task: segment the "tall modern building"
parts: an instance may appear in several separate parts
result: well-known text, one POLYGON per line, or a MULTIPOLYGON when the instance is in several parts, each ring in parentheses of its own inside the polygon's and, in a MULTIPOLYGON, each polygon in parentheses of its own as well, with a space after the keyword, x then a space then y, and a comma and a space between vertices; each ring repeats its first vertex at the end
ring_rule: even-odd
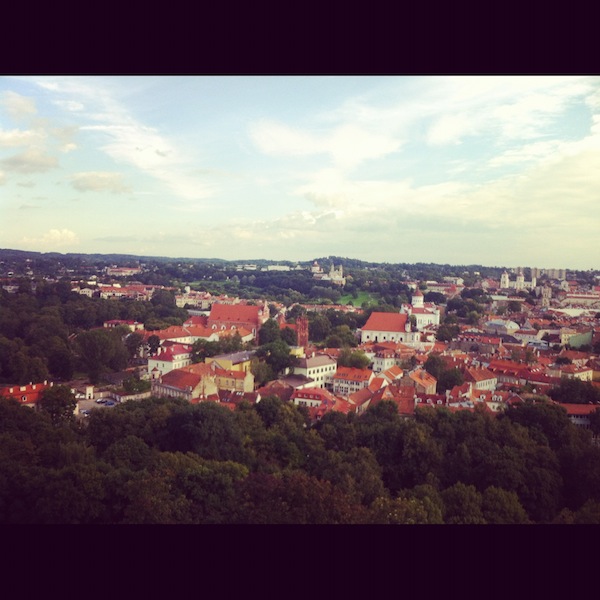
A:
POLYGON ((532 267, 531 272, 532 278, 534 277, 538 278, 545 274, 551 279, 561 280, 561 281, 566 279, 566 269, 562 269, 552 268, 546 269, 542 268, 532 267))

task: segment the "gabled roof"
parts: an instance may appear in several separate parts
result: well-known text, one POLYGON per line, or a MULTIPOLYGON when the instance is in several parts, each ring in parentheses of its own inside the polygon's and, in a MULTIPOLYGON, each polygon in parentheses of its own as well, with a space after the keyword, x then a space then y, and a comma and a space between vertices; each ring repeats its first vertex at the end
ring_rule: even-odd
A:
POLYGON ((347 380, 359 382, 363 381, 369 381, 374 373, 369 369, 361 369, 349 367, 338 367, 338 368, 333 378, 336 379, 347 380))
POLYGON ((493 379, 497 379, 496 375, 487 369, 483 368, 476 368, 472 367, 465 370, 465 376, 470 380, 474 382, 478 382, 493 379))
POLYGON ((364 331, 406 332, 406 324, 408 319, 408 315, 403 313, 393 313, 373 312, 362 329, 364 331))
POLYGON ((296 368, 306 369, 332 365, 336 364, 336 360, 327 355, 323 354, 318 354, 313 357, 301 358, 297 361, 296 368))
POLYGON ((188 388, 194 389, 202 380, 202 376, 199 374, 187 372, 181 369, 175 369, 164 375, 161 379, 162 384, 184 390, 188 388))
POLYGON ((425 369, 418 369, 409 373, 409 377, 414 381, 424 386, 428 387, 437 384, 437 379, 426 371, 425 369))
POLYGON ((216 367, 214 370, 215 374, 220 377, 225 377, 240 380, 244 380, 248 374, 246 372, 229 370, 216 367))
POLYGON ((260 317, 263 307, 257 306, 237 304, 234 305, 217 303, 212 305, 209 318, 209 324, 216 322, 246 322, 258 325, 260 321, 260 317))

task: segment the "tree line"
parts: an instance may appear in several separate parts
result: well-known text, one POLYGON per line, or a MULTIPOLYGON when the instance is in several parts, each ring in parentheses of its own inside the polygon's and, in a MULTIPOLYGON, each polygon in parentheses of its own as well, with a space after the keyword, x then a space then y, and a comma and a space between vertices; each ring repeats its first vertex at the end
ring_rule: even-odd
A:
POLYGON ((182 400, 151 399, 95 410, 80 422, 73 417, 68 390, 55 389, 44 398, 39 413, 10 400, 0 400, 0 523, 141 523, 240 524, 294 523, 455 524, 600 523, 600 449, 591 443, 590 433, 572 426, 561 407, 541 402, 518 405, 497 418, 481 412, 418 408, 414 419, 401 418, 392 402, 383 402, 367 410, 364 415, 330 413, 312 425, 305 410, 270 396, 256 404, 240 403, 234 412, 212 401, 193 405, 182 400))

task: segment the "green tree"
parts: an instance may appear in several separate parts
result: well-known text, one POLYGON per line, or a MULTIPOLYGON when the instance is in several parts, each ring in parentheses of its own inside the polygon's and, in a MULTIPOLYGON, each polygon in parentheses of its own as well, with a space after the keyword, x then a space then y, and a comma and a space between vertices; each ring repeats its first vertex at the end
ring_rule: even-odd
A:
POLYGON ((290 348, 283 340, 280 339, 273 342, 260 346, 256 352, 257 357, 264 360, 271 368, 273 372, 277 374, 294 365, 296 361, 295 357, 291 355, 290 348))
POLYGON ((445 510, 445 515, 444 519, 447 524, 485 524, 486 522, 482 512, 482 496, 473 485, 466 485, 461 482, 457 483, 443 491, 441 495, 444 502, 445 510))
POLYGON ((427 372, 438 380, 445 369, 445 364, 443 360, 439 354, 430 354, 424 364, 424 368, 427 372))
POLYGON ((149 350, 151 355, 155 355, 160 345, 160 338, 156 335, 154 334, 148 337, 148 344, 149 350))
POLYGON ((126 367, 127 363, 127 350, 118 333, 105 329, 97 329, 80 333, 76 339, 77 346, 79 350, 79 357, 83 368, 87 373, 92 383, 97 383, 101 375, 107 372, 120 370, 126 367))
POLYGON ((344 348, 341 352, 338 358, 338 365, 341 366, 351 367, 361 369, 366 369, 369 365, 371 361, 365 354, 363 351, 352 351, 348 348, 344 348))
POLYGON ((507 304, 507 309, 509 313, 516 313, 521 312, 521 303, 513 300, 514 301, 509 301, 507 304))
POLYGON ((137 332, 131 332, 125 339, 125 344, 129 354, 130 359, 136 358, 144 340, 143 335, 137 332))
POLYGON ((271 343, 281 339, 280 327, 277 322, 273 318, 269 318, 261 327, 259 331, 259 344, 263 345, 271 343))
POLYGON ((444 370, 439 377, 437 387, 438 393, 443 393, 447 390, 451 389, 455 386, 461 386, 464 382, 464 376, 458 368, 451 368, 453 369, 444 370))
POLYGON ((69 387, 64 385, 47 388, 43 391, 39 403, 40 410, 49 415, 52 423, 56 426, 73 422, 74 418, 74 413, 77 403, 74 395, 69 387))
POLYGON ((527 514, 520 502, 517 494, 512 491, 507 491, 501 488, 490 486, 484 492, 482 498, 482 511, 484 519, 490 524, 524 524, 529 522, 527 514))

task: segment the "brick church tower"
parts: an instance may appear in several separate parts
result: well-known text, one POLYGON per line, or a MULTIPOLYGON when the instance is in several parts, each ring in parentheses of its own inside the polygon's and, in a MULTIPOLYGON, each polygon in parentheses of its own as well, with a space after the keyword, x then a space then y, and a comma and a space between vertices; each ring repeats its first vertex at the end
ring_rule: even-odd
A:
POLYGON ((298 346, 305 348, 308 346, 309 337, 308 336, 308 321, 307 317, 303 316, 299 316, 296 320, 296 324, 297 340, 298 346))

